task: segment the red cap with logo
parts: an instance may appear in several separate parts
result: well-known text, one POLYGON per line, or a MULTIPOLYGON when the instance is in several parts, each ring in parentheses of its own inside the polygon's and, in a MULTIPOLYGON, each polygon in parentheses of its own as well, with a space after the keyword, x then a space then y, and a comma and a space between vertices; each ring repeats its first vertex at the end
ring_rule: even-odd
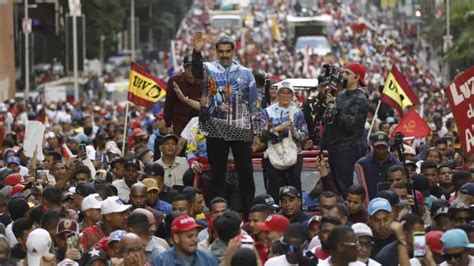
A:
POLYGON ((25 182, 21 174, 17 173, 15 173, 8 175, 4 180, 4 185, 14 186, 18 184, 24 184, 25 182))
POLYGON ((262 231, 266 231, 283 232, 287 229, 289 225, 289 221, 285 216, 277 214, 273 214, 275 215, 270 215, 265 221, 264 223, 257 223, 257 228, 262 231))
POLYGON ((350 62, 344 66, 348 69, 350 70, 356 74, 359 75, 359 81, 362 86, 366 86, 365 80, 364 80, 366 72, 366 68, 362 65, 358 63, 354 62, 350 62))
POLYGON ((172 234, 189 231, 196 228, 201 228, 201 225, 198 224, 195 220, 195 219, 187 215, 181 215, 174 219, 171 225, 171 230, 172 234))
POLYGON ((435 253, 441 254, 443 250, 443 246, 440 240, 443 235, 443 232, 441 231, 430 231, 425 235, 426 242, 432 252, 435 253))

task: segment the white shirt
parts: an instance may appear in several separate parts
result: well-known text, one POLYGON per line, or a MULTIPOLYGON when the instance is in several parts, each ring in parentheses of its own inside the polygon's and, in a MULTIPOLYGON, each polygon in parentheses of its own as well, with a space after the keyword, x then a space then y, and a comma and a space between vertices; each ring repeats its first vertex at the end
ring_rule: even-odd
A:
POLYGON ((309 250, 311 250, 317 247, 321 246, 321 243, 318 235, 316 235, 316 236, 312 238, 308 247, 309 250))
MULTIPOLYGON (((331 260, 331 256, 330 256, 325 260, 319 261, 318 266, 331 266, 332 264, 331 260)), ((365 266, 366 264, 359 261, 354 261, 356 262, 351 262, 347 265, 352 266, 365 266)))
POLYGON ((124 178, 121 179, 117 180, 116 180, 112 182, 112 185, 116 187, 118 192, 118 196, 124 203, 128 203, 130 195, 131 190, 125 182, 124 178))
POLYGON ((276 257, 270 258, 269 261, 268 259, 264 265, 265 266, 298 266, 298 264, 290 264, 287 260, 285 255, 281 255, 276 257))
POLYGON ((193 117, 188 123, 182 131, 180 137, 186 139, 188 142, 191 138, 192 140, 192 134, 191 130, 193 127, 198 125, 199 121, 199 117, 193 117))
POLYGON ((10 245, 11 248, 13 248, 18 242, 12 230, 13 220, 6 228, 5 230, 6 236, 10 245))
POLYGON ((163 162, 163 158, 161 158, 156 162, 158 163, 163 167, 165 171, 164 180, 164 184, 170 187, 172 187, 175 185, 183 186, 183 177, 184 173, 188 170, 189 167, 185 158, 183 157, 176 157, 172 165, 170 166, 166 164, 163 162))

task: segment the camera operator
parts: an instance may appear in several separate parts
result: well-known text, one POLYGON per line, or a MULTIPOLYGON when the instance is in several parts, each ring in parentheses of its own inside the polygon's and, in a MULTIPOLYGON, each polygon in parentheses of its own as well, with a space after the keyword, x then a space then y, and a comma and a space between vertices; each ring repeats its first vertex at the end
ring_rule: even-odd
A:
POLYGON ((334 182, 345 199, 348 189, 353 184, 353 175, 355 162, 360 158, 365 155, 365 146, 364 128, 369 108, 368 98, 362 87, 366 85, 364 80, 366 68, 358 63, 351 62, 346 65, 343 70, 343 79, 342 86, 343 90, 338 93, 336 97, 329 93, 326 96, 327 109, 324 116, 325 126, 321 142, 321 149, 328 150, 328 154, 331 173, 333 174, 334 182))
POLYGON ((320 143, 322 131, 322 125, 323 115, 326 108, 326 95, 329 90, 329 78, 324 75, 320 75, 318 78, 318 86, 311 89, 310 96, 305 102, 302 107, 303 114, 308 126, 309 137, 312 142, 317 145, 320 143))

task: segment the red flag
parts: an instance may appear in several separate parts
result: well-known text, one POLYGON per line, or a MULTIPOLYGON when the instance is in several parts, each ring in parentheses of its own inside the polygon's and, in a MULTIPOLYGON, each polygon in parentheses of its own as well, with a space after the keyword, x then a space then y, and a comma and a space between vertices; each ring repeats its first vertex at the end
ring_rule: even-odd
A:
POLYGON ((61 149, 66 160, 70 159, 71 158, 74 156, 66 144, 62 144, 61 149))
POLYGON ((420 116, 414 108, 412 108, 406 112, 405 115, 398 125, 395 127, 391 133, 391 137, 394 137, 397 132, 401 133, 406 137, 422 138, 426 137, 430 134, 431 130, 429 126, 420 116))
POLYGON ((474 154, 474 66, 471 66, 470 68, 455 78, 455 79, 449 86, 445 88, 445 92, 449 101, 450 105, 456 124, 459 136, 462 144, 464 155, 474 154))

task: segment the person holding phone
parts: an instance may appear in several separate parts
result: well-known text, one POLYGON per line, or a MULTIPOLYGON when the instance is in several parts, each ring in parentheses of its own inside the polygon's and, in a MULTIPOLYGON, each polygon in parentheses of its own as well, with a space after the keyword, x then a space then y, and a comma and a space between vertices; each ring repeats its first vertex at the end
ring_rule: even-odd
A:
POLYGON ((411 259, 414 255, 413 253, 415 249, 414 238, 415 232, 424 232, 424 224, 422 219, 418 215, 410 213, 405 215, 401 220, 402 226, 402 233, 398 232, 394 232, 398 239, 386 245, 375 257, 372 257, 380 263, 385 266, 399 266, 398 246, 401 245, 405 246, 411 259))

